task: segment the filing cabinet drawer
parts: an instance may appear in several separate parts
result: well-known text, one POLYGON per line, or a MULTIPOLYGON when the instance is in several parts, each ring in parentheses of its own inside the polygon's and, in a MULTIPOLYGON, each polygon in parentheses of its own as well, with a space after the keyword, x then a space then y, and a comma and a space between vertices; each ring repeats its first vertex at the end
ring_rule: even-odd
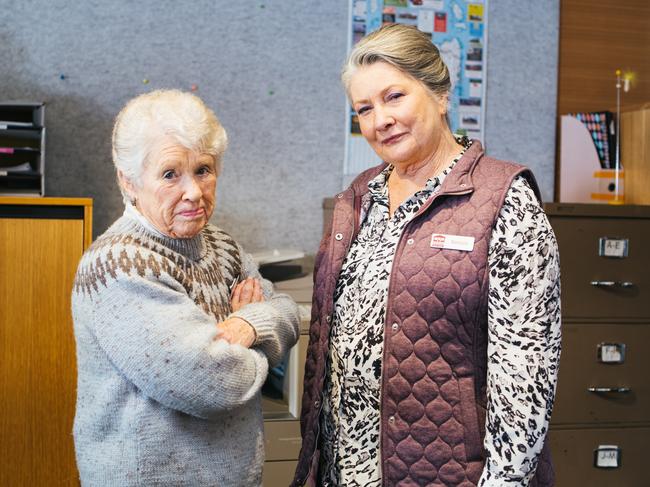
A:
POLYGON ((265 462, 263 472, 263 487, 282 487, 290 485, 293 479, 297 465, 297 460, 291 461, 269 461, 265 462))
POLYGON ((297 420, 275 420, 264 422, 265 440, 265 449, 266 461, 297 460, 301 445, 300 422, 297 420))
POLYGON ((552 420, 553 424, 565 424, 630 421, 635 422, 650 421, 650 324, 563 324, 563 345, 558 386, 552 420), (622 363, 602 363, 599 359, 599 348, 600 344, 607 344, 602 352, 605 360, 615 360, 622 358, 622 363), (588 392, 588 388, 615 389, 611 392, 599 391, 588 392))
MULTIPOLYGON (((577 486, 594 487, 637 487, 648 484, 647 460, 650 449, 650 427, 639 428, 564 430, 551 429, 549 433, 549 442, 556 473, 556 487, 573 487, 577 486), (617 447, 620 454, 618 462, 611 455, 610 460, 601 456, 599 461, 603 466, 611 464, 611 468, 599 468, 595 466, 595 452, 600 446, 617 447), (618 467, 612 466, 618 463, 618 467)), ((613 449, 609 449, 613 454, 613 449)))
POLYGON ((635 218, 598 218, 551 216, 550 220, 557 237, 560 253, 562 280, 562 313, 564 318, 601 318, 644 319, 650 318, 650 219, 635 218), (619 240, 628 239, 628 255, 622 258, 599 256, 600 240, 604 237, 619 240))

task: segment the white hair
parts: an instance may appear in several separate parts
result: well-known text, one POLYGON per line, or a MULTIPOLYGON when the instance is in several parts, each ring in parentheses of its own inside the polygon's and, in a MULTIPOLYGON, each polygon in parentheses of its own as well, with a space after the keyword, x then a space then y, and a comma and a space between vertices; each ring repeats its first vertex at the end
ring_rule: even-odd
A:
MULTIPOLYGON (((129 101, 116 117, 112 135, 112 153, 114 166, 133 184, 139 185, 142 172, 152 148, 164 137, 170 136, 183 146, 195 152, 211 154, 215 159, 217 174, 221 171, 221 160, 227 146, 227 135, 213 111, 208 108, 198 96, 177 90, 157 90, 139 96, 129 101)), ((120 188, 126 200, 127 196, 120 183, 120 188)))

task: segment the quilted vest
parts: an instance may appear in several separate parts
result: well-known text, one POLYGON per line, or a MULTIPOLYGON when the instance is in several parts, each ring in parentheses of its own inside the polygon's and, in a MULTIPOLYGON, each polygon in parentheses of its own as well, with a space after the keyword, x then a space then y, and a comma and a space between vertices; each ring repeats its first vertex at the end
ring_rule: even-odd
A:
MULTIPOLYGON (((436 485, 469 487, 477 485, 485 462, 483 439, 485 435, 487 351, 488 249, 492 230, 509 187, 516 176, 523 175, 540 196, 531 172, 524 167, 486 157, 479 142, 475 140, 444 181, 440 191, 430 198, 406 227, 397 246, 390 279, 384 333, 381 408, 381 467, 384 486, 413 486, 436 485), (431 247, 433 234, 457 235, 474 238, 473 251, 450 250, 431 247)), ((384 165, 363 172, 347 190, 337 196, 330 233, 324 237, 316 259, 310 340, 307 353, 301 423, 303 442, 293 486, 316 483, 319 464, 318 433, 335 286, 346 254, 359 228, 358 214, 362 195, 368 191, 367 183, 383 169, 384 165)), ((540 456, 536 475, 530 485, 534 487, 553 486, 554 478, 548 448, 546 444, 540 456)))

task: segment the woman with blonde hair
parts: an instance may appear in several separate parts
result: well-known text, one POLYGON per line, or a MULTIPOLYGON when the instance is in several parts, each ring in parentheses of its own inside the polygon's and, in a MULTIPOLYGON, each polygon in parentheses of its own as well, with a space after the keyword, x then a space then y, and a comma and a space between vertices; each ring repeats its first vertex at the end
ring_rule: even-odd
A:
POLYGON ((336 196, 330 232, 324 237, 316 259, 314 295, 301 418, 303 445, 293 485, 352 486, 552 486, 553 473, 546 441, 556 385, 561 341, 559 265, 557 243, 540 203, 539 192, 531 171, 523 166, 486 157, 479 141, 452 134, 447 121, 450 85, 449 72, 429 37, 410 26, 388 25, 365 37, 352 49, 341 75, 350 103, 358 116, 362 135, 384 162, 360 174, 349 188, 336 196))

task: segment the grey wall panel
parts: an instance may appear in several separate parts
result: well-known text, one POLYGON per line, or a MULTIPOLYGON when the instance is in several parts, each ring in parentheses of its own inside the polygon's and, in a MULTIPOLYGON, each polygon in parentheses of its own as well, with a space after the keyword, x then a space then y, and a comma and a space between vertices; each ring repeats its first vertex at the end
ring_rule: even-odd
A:
POLYGON ((509 0, 489 0, 488 36, 486 131, 485 139, 487 151, 492 156, 525 164, 533 170, 545 201, 552 201, 554 185, 557 96, 557 75, 559 40, 559 0, 550 0, 542 2, 509 0))
MULTIPOLYGON (((128 99, 155 88, 188 88, 197 83, 199 95, 213 108, 228 131, 230 142, 218 188, 218 205, 213 219, 250 250, 284 246, 298 247, 313 254, 321 232, 321 199, 341 189, 344 142, 344 97, 338 81, 339 68, 346 53, 348 0, 306 1, 259 0, 174 2, 169 0, 127 1, 0 0, 0 60, 0 100, 23 99, 45 101, 47 131, 46 194, 52 196, 89 196, 95 199, 95 234, 101 233, 123 211, 110 157, 110 134, 113 118, 128 99)), ((557 0, 540 6, 537 1, 524 8, 512 0, 491 0, 489 15, 489 31, 487 143, 491 154, 529 163, 539 178, 546 195, 552 194, 557 40, 557 0), (519 41, 531 32, 537 43, 519 41)))

